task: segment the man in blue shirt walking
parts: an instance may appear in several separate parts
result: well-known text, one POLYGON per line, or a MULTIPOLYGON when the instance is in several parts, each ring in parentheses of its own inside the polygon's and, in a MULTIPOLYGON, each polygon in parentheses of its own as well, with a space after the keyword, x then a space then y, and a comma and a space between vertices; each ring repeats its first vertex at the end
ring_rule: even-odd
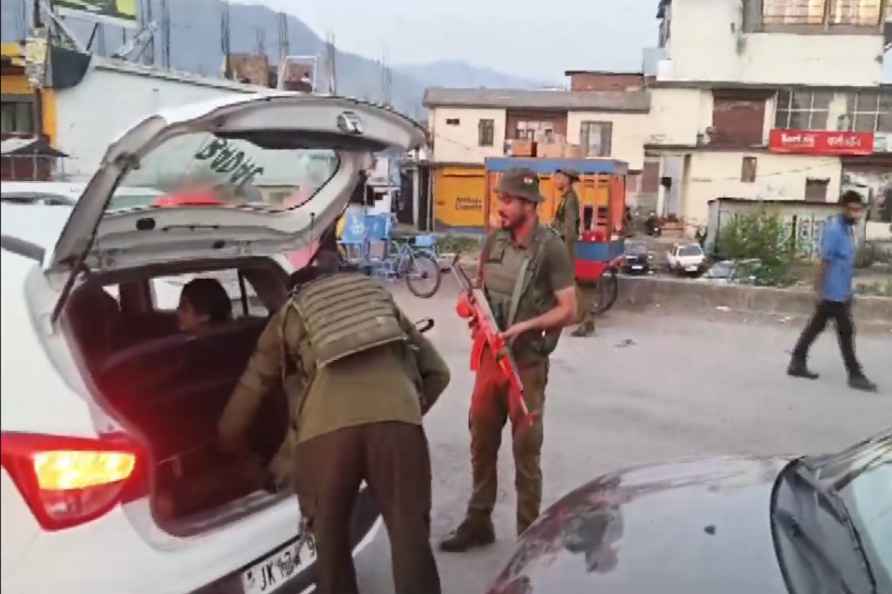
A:
POLYGON ((821 259, 815 284, 819 300, 814 314, 795 347, 787 373, 791 376, 817 380, 818 374, 809 370, 806 364, 809 349, 817 337, 825 328, 829 319, 834 320, 845 365, 848 372, 850 388, 873 392, 877 390, 877 386, 866 378, 856 357, 854 347, 854 325, 851 312, 852 286, 856 249, 854 227, 864 214, 864 208, 859 193, 849 190, 841 196, 840 203, 842 212, 828 220, 824 228, 821 249, 821 259))

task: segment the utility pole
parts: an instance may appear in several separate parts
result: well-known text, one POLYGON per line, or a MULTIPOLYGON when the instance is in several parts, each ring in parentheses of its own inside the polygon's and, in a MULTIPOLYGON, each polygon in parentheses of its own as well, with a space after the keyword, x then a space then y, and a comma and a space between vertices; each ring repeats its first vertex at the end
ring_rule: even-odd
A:
POLYGON ((21 10, 20 17, 20 31, 23 39, 27 38, 31 33, 29 25, 29 19, 28 15, 29 11, 29 0, 21 0, 20 5, 21 10))
POLYGON ((382 101, 385 106, 391 106, 392 98, 392 73, 388 63, 388 59, 386 49, 381 61, 382 73, 382 101))
POLYGON ((329 32, 327 36, 326 49, 326 60, 329 77, 328 85, 329 89, 329 94, 333 95, 337 94, 336 58, 335 36, 333 32, 329 32))
POLYGON ((230 42, 231 38, 230 17, 230 5, 228 0, 224 0, 222 4, 221 23, 221 51, 223 55, 224 63, 224 78, 231 79, 231 73, 229 59, 231 49, 230 42))
POLYGON ((95 24, 96 46, 96 53, 101 56, 106 56, 107 52, 105 34, 105 30, 104 23, 99 22, 95 24))
POLYGON ((256 49, 256 53, 259 55, 266 55, 266 39, 265 30, 260 27, 255 27, 256 49))
POLYGON ((171 24, 169 6, 169 0, 161 0, 161 39, 162 43, 161 54, 162 67, 169 70, 171 66, 171 24))
POLYGON ((289 34, 288 25, 288 16, 283 12, 278 13, 278 26, 279 48, 279 64, 280 66, 284 65, 286 57, 290 54, 289 34))
MULTIPOLYGON (((147 45, 147 49, 144 55, 143 63, 150 65, 154 65, 155 61, 155 33, 153 32, 150 40, 147 45)), ((145 0, 145 7, 141 14, 145 16, 142 17, 143 28, 148 27, 153 23, 153 0, 145 0)))

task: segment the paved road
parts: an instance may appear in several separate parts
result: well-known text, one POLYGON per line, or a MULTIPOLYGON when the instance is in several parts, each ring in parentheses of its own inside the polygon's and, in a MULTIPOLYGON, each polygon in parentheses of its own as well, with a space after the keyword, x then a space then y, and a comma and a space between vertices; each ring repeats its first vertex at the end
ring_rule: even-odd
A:
MULTIPOLYGON (((782 324, 729 322, 718 312, 701 321, 658 314, 612 312, 602 321, 595 339, 574 339, 565 335, 551 363, 543 457, 545 505, 600 474, 629 465, 716 454, 818 453, 838 450, 860 438, 892 425, 892 368, 889 364, 892 334, 858 337, 858 350, 867 371, 881 385, 882 395, 865 395, 849 391, 835 339, 828 333, 817 342, 811 365, 823 375, 817 382, 788 379, 783 370, 799 329, 782 324)), ((433 539, 440 540, 462 517, 470 482, 467 406, 473 379, 467 368, 469 343, 465 328, 454 312, 455 287, 449 282, 433 300, 418 300, 397 291, 403 308, 413 317, 434 316, 438 326, 429 333, 454 371, 451 385, 425 421, 432 453, 434 478, 433 539)), ((437 554, 445 594, 482 594, 511 553, 514 529, 513 463, 507 429, 500 457, 500 490, 494 518, 498 541, 494 546, 466 555, 437 554)), ((359 566, 364 592, 393 592, 386 546, 379 546, 359 566)))

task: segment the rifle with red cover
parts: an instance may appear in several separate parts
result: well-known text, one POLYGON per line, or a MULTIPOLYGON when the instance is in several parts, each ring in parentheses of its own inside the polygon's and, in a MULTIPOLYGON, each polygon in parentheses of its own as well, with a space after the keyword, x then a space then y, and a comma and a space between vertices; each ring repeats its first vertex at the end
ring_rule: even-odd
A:
POLYGON ((461 290, 456 310, 460 317, 471 320, 471 324, 474 329, 470 368, 476 373, 479 369, 484 352, 487 347, 494 357, 501 372, 508 384, 509 396, 509 413, 512 419, 515 431, 529 429, 534 423, 539 413, 529 411, 524 398, 524 388, 517 367, 510 350, 510 345, 503 339, 483 290, 475 288, 469 277, 455 259, 452 268, 461 290))

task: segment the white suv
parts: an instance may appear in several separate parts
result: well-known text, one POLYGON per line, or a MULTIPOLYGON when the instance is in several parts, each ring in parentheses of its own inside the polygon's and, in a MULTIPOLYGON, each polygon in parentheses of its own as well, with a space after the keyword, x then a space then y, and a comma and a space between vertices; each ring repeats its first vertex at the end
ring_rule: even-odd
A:
MULTIPOLYGON (((424 142, 423 129, 395 112, 344 98, 286 94, 232 99, 151 115, 111 144, 102 164, 74 206, 3 205, 2 298, 2 447, 0 544, 2 592, 81 592, 113 594, 211 592, 264 593, 312 590, 314 550, 299 533, 300 515, 295 496, 267 492, 213 451, 216 421, 269 315, 287 299, 287 274, 313 250, 342 213, 372 152, 391 146, 410 149, 424 142), (175 309, 181 284, 194 276, 220 277, 235 302, 236 318, 205 334, 185 335, 176 330, 175 309), (39 242, 28 216, 42 221, 42 229, 60 229, 50 241, 39 242), (162 199, 135 200, 128 187, 162 192, 162 199), (62 230, 59 213, 71 213, 62 230)), ((250 437, 258 454, 271 458, 288 423, 287 401, 280 392, 265 399, 250 437)), ((361 492, 354 517, 355 554, 372 540, 381 522, 367 491, 361 492)))
POLYGON ((701 246, 697 244, 675 244, 667 254, 667 261, 670 270, 679 274, 697 274, 704 270, 706 263, 706 256, 701 246))

